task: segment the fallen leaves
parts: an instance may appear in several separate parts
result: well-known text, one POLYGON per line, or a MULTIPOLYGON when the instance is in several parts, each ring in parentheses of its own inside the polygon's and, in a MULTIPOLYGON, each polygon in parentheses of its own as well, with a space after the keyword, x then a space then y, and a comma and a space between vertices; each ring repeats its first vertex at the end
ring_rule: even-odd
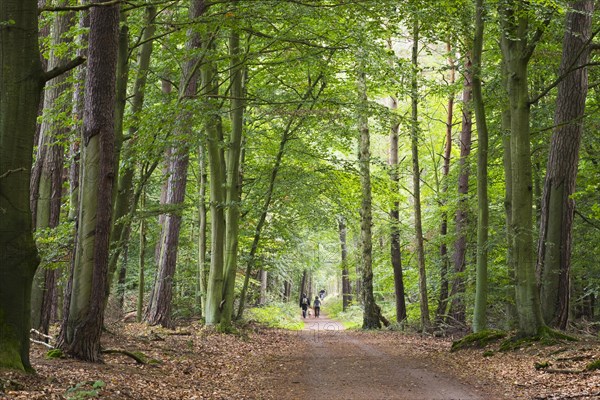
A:
MULTIPOLYGON (((239 335, 225 335, 194 323, 174 332, 140 324, 112 325, 103 338, 103 347, 124 349, 134 354, 143 353, 149 364, 139 364, 133 359, 122 354, 104 354, 104 364, 90 364, 71 359, 45 359, 46 347, 33 345, 31 359, 37 374, 29 375, 0 370, 0 398, 16 399, 77 399, 78 393, 98 391, 97 397, 105 399, 281 399, 281 391, 274 390, 273 385, 294 385, 293 371, 306 362, 298 349, 303 341, 296 332, 278 330, 252 326, 243 329, 239 335), (275 370, 284 378, 277 382, 267 382, 264 376, 275 370)), ((600 358, 600 348, 594 339, 548 347, 535 344, 517 351, 499 353, 495 348, 471 349, 450 353, 451 340, 384 331, 378 332, 352 332, 352 340, 377 343, 402 352, 440 371, 477 387, 484 387, 513 399, 536 399, 540 400, 577 399, 583 400, 600 398, 600 371, 585 371, 586 365, 600 358), (584 371, 576 374, 560 374, 547 372, 547 368, 535 369, 535 363, 547 363, 554 369, 584 371)))

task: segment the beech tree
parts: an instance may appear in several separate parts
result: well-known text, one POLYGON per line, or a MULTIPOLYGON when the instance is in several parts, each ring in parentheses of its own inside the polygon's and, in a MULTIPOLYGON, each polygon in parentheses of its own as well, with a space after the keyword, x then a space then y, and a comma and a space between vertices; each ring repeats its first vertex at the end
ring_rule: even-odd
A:
POLYGON ((526 1, 515 1, 499 8, 502 29, 501 36, 501 47, 504 64, 506 68, 506 81, 510 114, 510 141, 511 209, 511 245, 515 271, 515 283, 516 303, 520 334, 533 336, 542 333, 546 325, 542 317, 538 290, 536 281, 533 242, 533 216, 532 212, 533 194, 531 155, 529 85, 528 87, 528 63, 540 39, 546 25, 541 21, 536 21, 537 25, 533 24, 531 12, 526 1))
POLYGON ((0 253, 4 257, 0 267, 0 367, 13 369, 30 370, 29 349, 30 309, 31 284, 39 261, 32 233, 32 217, 29 205, 32 158, 37 112, 42 90, 45 83, 80 64, 84 60, 76 59, 46 72, 42 69, 38 43, 37 4, 34 0, 21 1, 7 0, 0 5, 0 21, 4 21, 0 29, 0 47, 2 51, 0 58, 0 127, 0 212, 2 216, 0 227, 0 253))
POLYGON ((104 7, 92 7, 90 14, 89 53, 85 90, 85 105, 81 155, 82 170, 80 187, 81 191, 77 233, 77 241, 72 279, 73 283, 68 314, 64 316, 58 345, 68 354, 74 357, 94 362, 100 359, 100 339, 104 318, 105 296, 108 280, 109 245, 112 217, 112 195, 114 180, 114 117, 116 74, 119 26, 119 5, 104 7))

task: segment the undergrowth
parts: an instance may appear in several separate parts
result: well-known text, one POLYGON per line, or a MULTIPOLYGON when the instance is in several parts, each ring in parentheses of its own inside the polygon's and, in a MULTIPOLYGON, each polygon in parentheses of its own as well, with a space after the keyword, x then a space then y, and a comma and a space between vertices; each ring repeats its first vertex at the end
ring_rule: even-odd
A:
POLYGON ((301 319, 300 310, 297 304, 293 303, 272 303, 267 305, 252 308, 247 310, 246 319, 250 321, 255 321, 266 325, 270 327, 292 330, 302 330, 304 325, 301 319))
POLYGON ((362 308, 356 304, 351 304, 345 312, 343 310, 343 305, 341 296, 327 296, 324 300, 322 310, 325 313, 331 318, 338 320, 344 325, 345 329, 359 329, 362 327, 363 317, 363 313, 362 308))

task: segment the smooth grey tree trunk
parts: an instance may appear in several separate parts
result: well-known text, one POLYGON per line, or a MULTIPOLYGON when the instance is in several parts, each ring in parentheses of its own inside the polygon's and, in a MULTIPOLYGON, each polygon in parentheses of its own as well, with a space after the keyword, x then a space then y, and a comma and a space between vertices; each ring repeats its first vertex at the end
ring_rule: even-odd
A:
POLYGON ((342 277, 342 299, 343 311, 347 310, 352 300, 352 296, 350 280, 349 275, 348 265, 348 261, 347 238, 347 230, 344 216, 340 216, 338 219, 338 224, 341 253, 342 277))
POLYGON ((473 43, 473 106, 476 118, 478 146, 477 153, 477 196, 478 204, 476 286, 475 301, 473 320, 473 332, 479 332, 487 328, 488 265, 488 231, 489 215, 488 192, 488 175, 487 171, 488 157, 488 132, 482 90, 482 57, 484 33, 484 22, 485 12, 483 0, 476 0, 475 7, 475 31, 473 43))
POLYGON ((37 2, 33 0, 3 0, 0 4, 0 21, 13 21, 17 29, 0 28, 0 135, 0 209, 2 213, 2 222, 0 226, 0 252, 2 259, 0 266, 0 338, 0 368, 30 370, 29 351, 30 308, 31 284, 39 261, 32 234, 32 218, 30 208, 30 177, 37 112, 44 81, 38 42, 38 19, 37 2))
POLYGON ((519 1, 505 7, 499 8, 502 24, 501 48, 507 75, 507 86, 510 114, 510 143, 511 163, 510 167, 512 188, 511 206, 512 210, 510 231, 512 235, 511 246, 515 269, 515 283, 516 305, 519 322, 519 333, 524 336, 533 336, 541 334, 546 328, 541 312, 539 296, 536 280, 533 239, 533 214, 532 210, 533 192, 531 157, 530 118, 530 107, 528 89, 528 66, 529 60, 543 31, 538 29, 532 37, 528 11, 525 2, 519 1))

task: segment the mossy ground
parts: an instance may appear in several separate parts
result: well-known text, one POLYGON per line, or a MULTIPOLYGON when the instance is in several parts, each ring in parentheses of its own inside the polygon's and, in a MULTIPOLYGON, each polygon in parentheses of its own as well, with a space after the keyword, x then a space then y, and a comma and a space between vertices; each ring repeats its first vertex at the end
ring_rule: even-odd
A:
POLYGON ((479 332, 470 334, 466 336, 459 340, 452 343, 451 351, 456 351, 461 349, 470 348, 485 348, 488 344, 506 337, 507 333, 502 331, 496 330, 484 330, 479 332))
POLYGON ((509 338, 500 345, 500 351, 510 351, 529 346, 534 343, 538 343, 544 346, 552 346, 567 341, 576 341, 578 340, 574 337, 547 327, 543 327, 537 335, 531 336, 527 336, 517 335, 509 338))

